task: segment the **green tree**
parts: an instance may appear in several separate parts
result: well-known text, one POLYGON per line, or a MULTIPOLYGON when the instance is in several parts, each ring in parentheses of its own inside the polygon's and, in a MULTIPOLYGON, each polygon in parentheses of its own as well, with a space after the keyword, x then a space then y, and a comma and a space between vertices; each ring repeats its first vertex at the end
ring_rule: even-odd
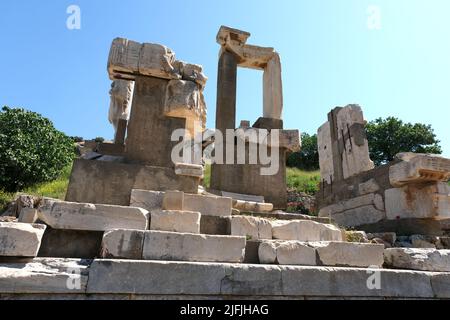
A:
POLYGON ((287 166, 291 167, 295 167, 304 170, 310 171, 319 169, 319 157, 317 143, 317 134, 311 135, 304 133, 301 135, 302 143, 302 147, 300 152, 293 153, 288 157, 287 162, 287 166))
POLYGON ((428 125, 417 123, 416 124, 406 123, 394 117, 389 117, 385 119, 379 118, 367 124, 366 129, 371 159, 378 165, 384 164, 392 161, 397 153, 404 152, 427 153, 441 154, 442 150, 432 127, 428 125))
POLYGON ((57 178, 65 167, 73 160, 74 154, 74 145, 72 140, 63 133, 55 129, 51 121, 36 113, 22 109, 4 107, 0 113, 0 188, 8 192, 15 192, 38 183, 51 181, 57 178))

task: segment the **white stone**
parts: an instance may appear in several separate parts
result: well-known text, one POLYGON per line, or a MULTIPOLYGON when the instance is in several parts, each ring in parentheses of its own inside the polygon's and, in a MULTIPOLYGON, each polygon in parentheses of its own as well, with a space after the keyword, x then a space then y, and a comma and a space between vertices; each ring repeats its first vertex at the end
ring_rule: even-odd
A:
POLYGON ((234 200, 239 200, 243 201, 250 202, 264 203, 265 201, 263 196, 250 195, 244 194, 240 194, 222 191, 221 193, 223 197, 226 197, 231 198, 234 200))
POLYGON ((205 86, 208 79, 204 73, 203 72, 203 68, 201 65, 185 63, 185 62, 177 60, 174 64, 175 68, 179 70, 179 72, 182 76, 182 79, 192 81, 200 85, 201 90, 203 90, 205 86))
POLYGON ((46 228, 46 226, 41 224, 13 223, 14 222, 0 222, 0 256, 25 257, 36 257, 40 247, 42 238, 46 228))
POLYGON ((274 240, 270 241, 264 241, 260 244, 258 252, 260 263, 265 264, 295 265, 308 265, 313 266, 317 265, 316 250, 306 243, 295 241, 281 241, 274 240))
POLYGON ((134 89, 134 82, 126 80, 114 80, 111 85, 110 96, 110 104, 108 118, 109 122, 113 125, 116 135, 118 129, 118 125, 120 120, 127 120, 129 119, 134 89))
POLYGON ((368 171, 374 168, 374 163, 370 160, 368 143, 366 139, 363 144, 360 146, 348 130, 355 124, 366 125, 361 107, 357 105, 348 105, 340 110, 337 114, 336 118, 338 135, 338 139, 343 139, 345 144, 344 152, 342 154, 342 167, 344 180, 359 173, 368 171), (348 139, 349 135, 352 138, 348 139))
POLYGON ((0 293, 25 294, 41 294, 45 293, 56 294, 70 294, 85 293, 87 287, 89 262, 87 260, 73 259, 36 258, 28 262, 4 263, 0 263, 0 293))
POLYGON ((318 147, 319 159, 320 171, 322 179, 330 185, 334 179, 334 166, 332 149, 331 130, 331 126, 328 121, 322 125, 318 130, 317 138, 318 140, 318 147))
POLYGON ((266 118, 282 119, 283 103, 282 79, 281 74, 281 66, 280 57, 278 53, 274 53, 273 57, 269 61, 264 71, 263 80, 263 116, 266 118))
POLYGON ((182 211, 184 207, 184 192, 180 191, 165 191, 164 196, 162 204, 162 209, 165 210, 173 210, 182 211))
POLYGON ((200 179, 204 177, 204 171, 203 166, 199 165, 184 163, 176 163, 175 166, 175 172, 177 175, 186 176, 196 177, 200 179))
POLYGON ((246 201, 238 200, 234 200, 233 203, 233 208, 244 212, 260 212, 258 213, 265 212, 269 212, 273 211, 273 204, 269 203, 259 203, 246 201))
POLYGON ((445 219, 450 217, 450 198, 447 193, 440 193, 440 191, 444 191, 442 187, 439 187, 440 183, 424 186, 416 186, 410 185, 400 188, 387 189, 385 193, 386 210, 387 218, 391 220, 406 218, 428 218, 445 219))
POLYGON ((359 184, 358 188, 359 190, 359 194, 362 195, 373 193, 374 193, 380 190, 380 186, 378 184, 375 179, 371 179, 363 183, 359 184))
POLYGON ((384 258, 385 262, 389 267, 405 269, 419 270, 441 272, 450 272, 450 250, 423 249, 413 248, 392 248, 390 249, 386 249, 384 253, 384 258))
POLYGON ((151 211, 157 209, 162 209, 162 205, 164 197, 164 192, 158 191, 153 191, 133 189, 131 193, 131 197, 130 204, 131 207, 136 207, 145 209, 151 211))
POLYGON ((243 261, 246 243, 246 237, 226 236, 198 235, 194 234, 150 231, 145 234, 143 257, 146 260, 166 260, 208 262, 223 262, 238 263, 243 261))
POLYGON ((200 234, 200 224, 201 214, 198 212, 186 211, 164 210, 156 210, 151 212, 151 225, 150 229, 153 230, 175 232, 200 234))
POLYGON ((205 216, 220 216, 224 217, 231 216, 232 210, 232 199, 227 197, 223 197, 206 195, 197 195, 184 193, 184 210, 191 211, 199 212, 205 216))
POLYGON ((253 240, 266 239, 272 239, 272 227, 270 221, 266 219, 254 217, 246 216, 233 216, 231 222, 231 235, 249 237, 253 240))
POLYGON ((67 202, 61 201, 45 200, 42 206, 38 210, 39 219, 55 229, 81 230, 90 231, 105 231, 115 229, 131 229, 146 230, 148 227, 149 214, 147 210, 140 208, 109 205, 105 205, 67 202))
POLYGON ((20 210, 18 221, 22 223, 30 223, 32 224, 36 222, 38 218, 37 211, 37 210, 38 209, 25 207, 20 210))
POLYGON ((347 242, 317 242, 308 244, 316 249, 319 259, 322 265, 329 266, 340 266, 363 267, 381 267, 384 261, 383 257, 384 245, 378 244, 355 243, 347 242))
POLYGON ((110 50, 108 62, 108 70, 111 80, 118 78, 118 79, 123 78, 133 80, 135 74, 139 73, 139 61, 141 49, 142 45, 137 42, 121 38, 114 39, 110 50))
POLYGON ((386 212, 378 210, 372 205, 367 205, 369 206, 365 206, 347 210, 343 212, 339 212, 334 214, 331 214, 330 218, 340 226, 347 227, 355 227, 367 224, 371 224, 376 223, 386 218, 386 212))
POLYGON ((144 231, 140 230, 123 230, 118 229, 105 232, 103 236, 101 256, 104 258, 129 259, 142 259, 143 244, 145 235, 144 231))
POLYGON ((377 194, 372 193, 342 201, 326 207, 322 208, 319 213, 319 217, 328 217, 336 213, 338 213, 353 209, 370 205, 375 205, 375 203, 379 201, 379 198, 376 200, 377 194))
POLYGON ((413 182, 448 181, 450 178, 450 159, 444 158, 438 155, 405 153, 396 156, 403 160, 403 161, 390 167, 389 175, 390 183, 394 186, 399 187, 413 182))
MULTIPOLYGON (((206 106, 202 98, 200 88, 195 82, 182 80, 171 80, 167 87, 166 94, 165 109, 164 114, 169 117, 181 118, 185 118, 187 122, 193 123, 191 122, 197 121, 203 124, 206 120, 206 106)), ((194 132, 190 133, 194 135, 194 132)))
POLYGON ((341 230, 333 225, 329 224, 324 224, 306 220, 299 220, 285 221, 277 220, 272 222, 273 239, 287 240, 310 241, 343 241, 343 238, 341 230))
POLYGON ((144 43, 141 48, 139 59, 139 74, 155 77, 166 79, 180 79, 181 75, 177 74, 172 64, 175 62, 175 53, 170 49, 165 46, 158 44, 154 44, 144 43))

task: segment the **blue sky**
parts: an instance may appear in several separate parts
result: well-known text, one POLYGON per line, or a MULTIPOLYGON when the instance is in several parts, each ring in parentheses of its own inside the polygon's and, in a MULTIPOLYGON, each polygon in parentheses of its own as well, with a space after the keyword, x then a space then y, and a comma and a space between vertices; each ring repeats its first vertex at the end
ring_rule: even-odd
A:
MULTIPOLYGON (((314 133, 326 119, 327 112, 334 107, 354 103, 362 105, 367 121, 380 117, 395 116, 405 121, 432 124, 442 144, 445 155, 450 157, 450 21, 450 0, 308 0, 276 1, 250 0, 204 1, 98 0, 54 0, 40 1, 10 0, 0 2, 0 33, 3 45, 0 55, 3 75, 0 80, 0 104, 15 107, 23 107, 40 113, 50 118, 57 128, 69 134, 92 138, 98 136, 112 138, 113 131, 107 119, 109 100, 108 92, 110 84, 106 70, 107 57, 112 39, 119 36, 142 42, 162 43, 173 49, 179 59, 203 65, 209 80, 205 93, 208 109, 208 127, 214 127, 218 50, 215 37, 221 24, 243 29, 252 33, 248 43, 274 47, 281 55, 283 71, 285 128, 314 133), (81 30, 66 29, 67 7, 74 4, 81 8, 81 30), (368 29, 368 8, 375 5, 381 12, 381 30, 368 29)), ((255 120, 262 115, 262 72, 240 69, 238 76, 238 120, 255 120)))

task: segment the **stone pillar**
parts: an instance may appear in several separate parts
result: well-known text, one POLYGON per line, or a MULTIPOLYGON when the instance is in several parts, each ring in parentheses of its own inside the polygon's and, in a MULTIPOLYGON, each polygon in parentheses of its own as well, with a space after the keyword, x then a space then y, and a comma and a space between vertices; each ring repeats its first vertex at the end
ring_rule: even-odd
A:
POLYGON ((237 60, 234 54, 227 51, 223 50, 220 56, 218 70, 217 96, 216 117, 216 129, 221 130, 225 135, 226 129, 236 129, 236 96, 237 74, 237 60))
POLYGON ((268 63, 264 71, 263 80, 263 117, 266 118, 278 119, 282 119, 283 101, 282 87, 281 66, 280 57, 278 53, 275 53, 268 63))
POLYGON ((117 144, 123 145, 125 143, 125 139, 127 126, 128 121, 124 119, 119 119, 118 122, 117 128, 114 139, 114 143, 117 144))
POLYGON ((168 167, 174 167, 171 157, 172 148, 179 142, 172 142, 171 139, 172 132, 177 129, 185 128, 186 120, 182 118, 170 118, 165 115, 166 97, 166 93, 169 80, 143 76, 136 76, 134 94, 126 141, 126 158, 133 162, 137 162, 155 166, 168 167))

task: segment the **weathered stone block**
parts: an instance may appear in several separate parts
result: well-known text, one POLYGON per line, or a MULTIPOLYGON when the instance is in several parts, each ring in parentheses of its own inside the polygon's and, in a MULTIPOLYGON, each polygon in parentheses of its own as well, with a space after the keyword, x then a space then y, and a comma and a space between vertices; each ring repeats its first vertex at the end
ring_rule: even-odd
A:
POLYGON ((155 210, 151 212, 151 225, 150 229, 153 230, 175 232, 187 233, 200 234, 200 222, 201 214, 198 212, 186 211, 164 210, 155 210))
POLYGON ((380 190, 380 186, 379 185, 374 178, 369 180, 363 183, 359 184, 358 189, 359 195, 363 195, 368 194, 375 193, 380 190))
POLYGON ((134 79, 133 73, 134 74, 138 73, 139 69, 139 61, 140 53, 142 45, 137 42, 121 38, 114 39, 110 50, 108 62, 108 69, 109 75, 112 80, 116 78, 123 78, 119 75, 125 75, 125 79, 134 79))
POLYGON ((306 243, 295 241, 262 241, 259 247, 259 257, 260 263, 267 264, 294 265, 308 265, 313 266, 317 265, 316 250, 306 243))
POLYGON ((372 224, 376 223, 386 218, 386 212, 378 210, 372 205, 367 205, 369 206, 365 206, 347 210, 343 212, 335 213, 331 215, 332 220, 341 226, 346 227, 355 227, 363 225, 372 224))
POLYGON ((245 237, 223 236, 215 236, 164 232, 154 231, 146 232, 144 243, 143 258, 146 260, 166 260, 214 262, 231 262, 238 263, 243 261, 246 242, 245 237))
POLYGON ((245 201, 238 200, 234 200, 233 203, 233 208, 245 212, 269 212, 273 211, 274 206, 270 203, 261 203, 245 201))
POLYGON ((221 194, 224 197, 232 198, 234 200, 240 200, 242 201, 249 202, 264 203, 265 201, 263 196, 249 195, 245 194, 241 194, 229 192, 222 191, 221 194))
POLYGON ((389 177, 392 185, 398 187, 415 182, 447 181, 450 179, 450 159, 444 158, 438 155, 424 154, 405 153, 397 155, 397 157, 404 161, 390 167, 389 177))
POLYGON ((225 217, 227 216, 231 216, 232 204, 232 199, 230 198, 214 196, 192 194, 184 193, 184 210, 199 212, 203 215, 212 216, 221 216, 225 217))
POLYGON ((413 248, 392 248, 390 249, 386 249, 384 253, 384 260, 386 265, 392 268, 406 269, 430 271, 443 272, 450 272, 450 250, 423 249, 413 248))
POLYGON ((184 207, 184 193, 179 191, 166 191, 164 194, 162 205, 162 209, 165 210, 175 210, 182 211, 184 207))
POLYGON ((446 191, 440 186, 441 183, 429 185, 418 185, 416 186, 410 185, 400 188, 387 189, 385 193, 386 203, 386 210, 387 218, 392 220, 406 218, 430 218, 445 219, 450 217, 450 196, 446 193, 439 193, 442 191, 446 191))
POLYGON ((383 258, 384 245, 376 244, 355 243, 345 242, 313 242, 308 244, 315 248, 316 248, 319 260, 322 265, 329 266, 340 266, 363 267, 381 267, 384 261, 383 258))
POLYGON ((33 208, 22 208, 19 214, 19 216, 18 221, 22 223, 31 223, 31 224, 35 223, 38 218, 37 213, 37 209, 33 208))
POLYGON ((103 237, 101 254, 102 258, 129 259, 133 259, 137 260, 142 259, 143 246, 145 233, 140 230, 124 230, 117 229, 105 232, 103 237))
POLYGON ((131 193, 131 197, 130 204, 131 207, 138 207, 150 211, 160 209, 162 209, 164 196, 164 192, 160 191, 156 191, 140 190, 133 189, 131 193))
POLYGON ((311 241, 342 241, 343 238, 341 230, 333 225, 329 224, 323 224, 312 221, 302 220, 295 220, 291 221, 273 221, 272 223, 273 239, 286 240, 311 241))
POLYGON ((84 203, 78 203, 57 201, 46 199, 38 210, 39 219, 55 229, 64 229, 94 231, 105 231, 113 229, 135 229, 146 230, 148 227, 149 214, 147 210, 140 208, 128 207, 109 205, 99 205, 84 203))
POLYGON ((70 294, 85 293, 87 287, 89 267, 90 261, 74 259, 63 259, 37 258, 30 262, 4 263, 0 263, 0 293, 11 293, 20 294, 27 293, 34 294, 49 293, 58 294, 65 293, 70 294))
POLYGON ((185 176, 197 178, 201 179, 204 175, 204 171, 203 166, 199 165, 183 163, 176 163, 175 166, 175 174, 181 176, 185 176))
POLYGON ((139 61, 139 73, 143 75, 166 79, 180 79, 181 75, 177 74, 174 69, 173 64, 175 61, 175 53, 170 49, 165 46, 158 44, 154 44, 144 43, 141 48, 140 52, 139 61))
POLYGON ((130 164, 106 162, 84 160, 76 159, 74 163, 66 197, 66 201, 85 203, 111 204, 116 205, 126 206, 130 205, 131 190, 135 189, 146 190, 178 190, 188 192, 197 192, 199 182, 198 178, 194 178, 176 175, 173 169, 135 164, 130 164))
POLYGON ((272 239, 272 226, 269 220, 266 219, 247 216, 233 216, 231 222, 231 235, 249 237, 253 240, 266 239, 272 239))
POLYGON ((0 256, 25 257, 36 257, 40 247, 42 238, 47 226, 40 224, 15 223, 9 222, 0 222, 0 256))

